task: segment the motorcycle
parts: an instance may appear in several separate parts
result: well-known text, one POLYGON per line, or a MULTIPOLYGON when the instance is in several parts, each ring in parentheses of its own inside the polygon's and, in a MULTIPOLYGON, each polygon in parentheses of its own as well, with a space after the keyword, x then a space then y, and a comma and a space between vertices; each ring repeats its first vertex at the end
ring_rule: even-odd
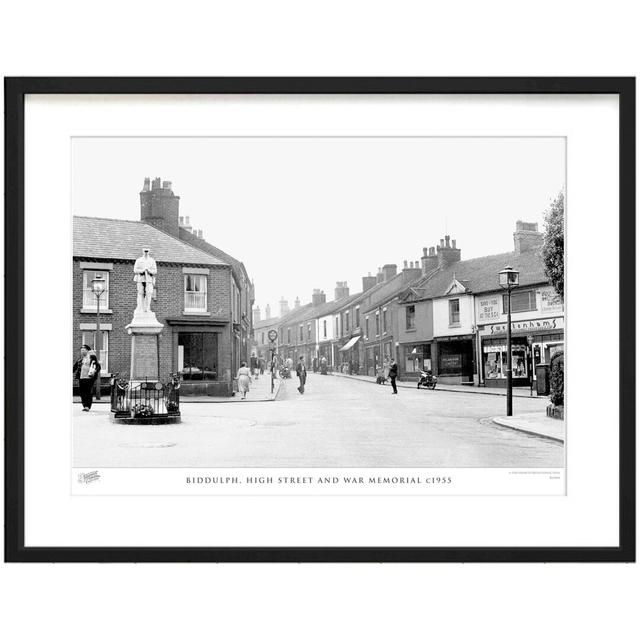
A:
POLYGON ((420 373, 420 379, 418 380, 417 387, 418 389, 422 386, 428 389, 435 389, 437 381, 437 377, 433 375, 432 370, 421 370, 420 373))
POLYGON ((279 372, 280 376, 282 379, 286 379, 291 378, 291 373, 289 368, 285 365, 281 367, 279 372))

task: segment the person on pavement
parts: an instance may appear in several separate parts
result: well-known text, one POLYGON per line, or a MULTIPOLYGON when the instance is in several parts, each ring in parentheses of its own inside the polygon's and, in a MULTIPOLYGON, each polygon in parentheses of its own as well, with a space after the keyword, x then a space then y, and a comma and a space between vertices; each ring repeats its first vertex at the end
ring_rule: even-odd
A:
POLYGON ((398 375, 398 368, 397 364, 394 359, 391 359, 389 365, 389 373, 388 373, 393 390, 392 394, 397 394, 396 379, 398 375))
POLYGON ((238 390, 241 394, 241 398, 243 401, 246 397, 246 393, 250 390, 251 372, 247 366, 246 362, 242 362, 240 367, 238 371, 238 390))
POLYGON ((96 378, 97 366, 97 359, 90 346, 86 344, 82 346, 80 351, 81 355, 74 365, 74 372, 79 382, 79 388, 83 411, 90 411, 92 404, 92 388, 96 378))
POLYGON ((298 388, 299 393, 304 395, 307 374, 305 365, 304 364, 304 356, 300 356, 298 364, 296 368, 296 373, 299 378, 300 384, 298 388))

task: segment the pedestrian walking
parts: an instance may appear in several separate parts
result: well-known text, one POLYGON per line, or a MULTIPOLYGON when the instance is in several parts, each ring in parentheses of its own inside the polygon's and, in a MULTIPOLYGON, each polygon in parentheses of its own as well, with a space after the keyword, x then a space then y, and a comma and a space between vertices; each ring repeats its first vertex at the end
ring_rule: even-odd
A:
POLYGON ((247 366, 246 362, 242 362, 237 374, 238 382, 238 390, 241 395, 241 399, 246 399, 246 394, 250 389, 251 375, 251 371, 247 366))
POLYGON ((265 369, 265 362, 264 358, 260 357, 258 360, 258 364, 261 377, 264 373, 265 369))
POLYGON ((396 380, 398 373, 398 369, 397 364, 394 359, 391 359, 389 365, 389 373, 388 373, 393 390, 392 394, 397 394, 396 380))
POLYGON ((255 376, 255 379, 258 379, 258 360, 255 354, 252 354, 250 358, 251 375, 255 376))
POLYGON ((304 364, 304 356, 300 356, 298 364, 296 368, 296 373, 299 379, 300 383, 298 390, 302 396, 304 394, 307 374, 306 368, 304 364))
POLYGON ((322 356, 320 363, 320 371, 321 375, 327 375, 327 370, 328 366, 327 365, 327 361, 326 357, 322 356))
POLYGON ((80 357, 74 364, 73 370, 79 382, 79 388, 83 411, 88 411, 91 409, 93 397, 92 389, 97 376, 99 375, 100 366, 97 360, 95 353, 90 346, 85 344, 81 346, 80 357))

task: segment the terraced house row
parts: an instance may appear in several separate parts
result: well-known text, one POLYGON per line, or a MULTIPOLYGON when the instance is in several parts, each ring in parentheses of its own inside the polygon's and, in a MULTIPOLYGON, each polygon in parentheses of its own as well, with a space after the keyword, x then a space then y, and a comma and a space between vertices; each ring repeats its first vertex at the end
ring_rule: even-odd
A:
POLYGON ((512 292, 512 361, 514 385, 529 385, 535 377, 535 365, 550 362, 551 355, 564 345, 564 306, 546 278, 540 252, 542 237, 536 224, 517 221, 513 251, 464 260, 455 240, 446 235, 436 246, 425 247, 420 261, 406 261, 400 271, 394 263, 382 266, 376 275, 363 276, 361 292, 351 294, 346 282, 337 282, 333 300, 327 301, 324 291, 314 290, 311 303, 288 309, 285 302, 278 318, 258 319, 255 325, 254 351, 269 343, 262 334, 272 328, 278 329, 278 353, 296 360, 303 355, 308 368, 312 368, 314 359, 326 358, 333 370, 371 376, 392 357, 397 361, 401 379, 416 379, 421 368, 430 368, 443 383, 496 386, 506 385, 506 294, 498 284, 498 274, 507 264, 520 272, 520 286, 512 292))

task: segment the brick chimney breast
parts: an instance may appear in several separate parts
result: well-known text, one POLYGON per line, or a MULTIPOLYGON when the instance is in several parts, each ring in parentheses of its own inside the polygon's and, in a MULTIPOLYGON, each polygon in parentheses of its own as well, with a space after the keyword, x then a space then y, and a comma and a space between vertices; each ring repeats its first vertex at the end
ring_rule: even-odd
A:
POLYGON ((376 276, 372 276, 370 272, 368 275, 362 278, 362 291, 365 292, 367 291, 375 285, 377 281, 376 276))
POLYGON ((456 241, 454 240, 452 246, 450 242, 450 236, 446 235, 444 240, 440 239, 440 244, 437 248, 437 266, 442 268, 460 261, 461 257, 461 250, 456 247, 456 241))
POLYGON ((529 223, 518 220, 516 223, 516 230, 514 233, 514 247, 516 255, 538 249, 543 243, 543 234, 538 231, 538 223, 529 223))
POLYGON ((171 190, 171 182, 167 181, 163 184, 160 178, 156 177, 151 183, 151 189, 149 189, 149 179, 145 178, 143 189, 140 193, 141 221, 151 225, 175 237, 179 237, 180 222, 179 211, 179 198, 171 190))
POLYGON ((387 282, 389 280, 397 274, 397 264, 386 264, 382 267, 383 281, 387 282))

